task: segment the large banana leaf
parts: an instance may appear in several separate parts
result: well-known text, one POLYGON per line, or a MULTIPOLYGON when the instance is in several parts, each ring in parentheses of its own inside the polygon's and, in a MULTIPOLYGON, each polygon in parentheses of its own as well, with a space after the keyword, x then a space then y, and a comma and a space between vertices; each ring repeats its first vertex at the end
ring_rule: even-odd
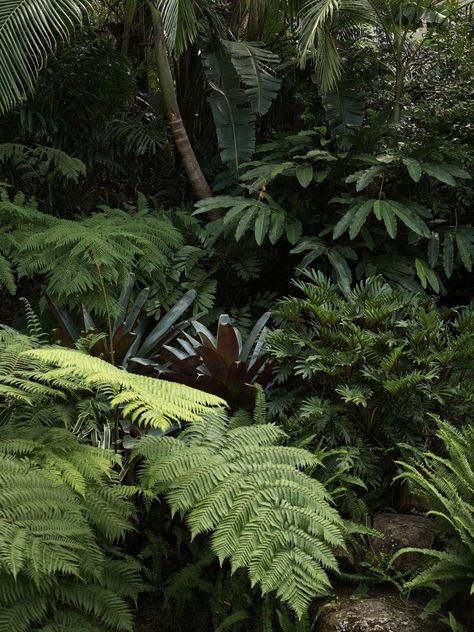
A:
POLYGON ((326 118, 330 128, 332 137, 337 138, 341 149, 346 149, 348 144, 347 136, 350 132, 350 130, 361 126, 364 120, 365 106, 365 101, 363 92, 348 81, 340 83, 333 92, 322 95, 322 101, 325 112, 326 118))
POLYGON ((243 84, 252 109, 256 114, 263 115, 268 111, 280 88, 281 81, 271 74, 272 68, 280 62, 278 56, 262 47, 260 43, 251 44, 244 41, 222 41, 229 53, 231 61, 243 84))
POLYGON ((235 171, 237 170, 239 164, 250 159, 255 149, 255 122, 256 116, 251 107, 246 93, 240 86, 240 79, 229 57, 224 54, 210 52, 203 55, 205 73, 212 91, 208 98, 216 126, 219 147, 222 162, 235 171))
POLYGON ((0 0, 0 113, 3 113, 25 98, 34 88, 38 73, 46 61, 48 55, 53 52, 59 43, 68 39, 71 29, 80 23, 89 4, 89 0, 0 0))

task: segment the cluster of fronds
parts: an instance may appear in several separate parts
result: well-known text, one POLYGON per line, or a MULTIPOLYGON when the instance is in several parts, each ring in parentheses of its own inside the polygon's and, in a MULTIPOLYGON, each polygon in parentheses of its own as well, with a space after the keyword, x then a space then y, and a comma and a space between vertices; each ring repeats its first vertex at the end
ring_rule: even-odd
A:
POLYGON ((111 410, 116 410, 135 424, 145 427, 153 427, 167 430, 173 422, 187 422, 200 420, 203 414, 225 403, 215 396, 178 384, 129 373, 102 360, 88 355, 79 351, 57 347, 40 347, 34 338, 6 332, 0 336, 0 396, 11 403, 18 403, 40 407, 93 394, 100 394, 108 403, 111 410))
POLYGON ((381 460, 377 463, 377 449, 394 451, 395 444, 401 441, 423 445, 430 435, 432 427, 428 413, 447 415, 459 422, 470 419, 474 411, 474 311, 471 307, 459 312, 439 309, 429 297, 394 289, 376 277, 358 285, 347 297, 343 297, 338 287, 322 276, 313 273, 296 284, 301 296, 288 298, 280 302, 276 313, 281 319, 280 329, 270 334, 270 342, 277 365, 277 380, 285 386, 281 398, 275 397, 271 405, 275 414, 293 414, 292 430, 305 436, 323 436, 330 447, 349 446, 360 453, 358 474, 375 485, 381 474, 381 460))
POLYGON ((408 589, 423 588, 435 589, 437 594, 428 606, 428 611, 436 610, 451 597, 458 594, 466 597, 474 592, 474 428, 470 424, 461 431, 446 422, 438 421, 438 430, 437 435, 445 449, 445 456, 428 452, 416 451, 416 462, 400 464, 405 468, 401 477, 409 481, 428 501, 429 513, 438 522, 447 543, 446 550, 422 549, 403 549, 396 556, 412 551, 421 552, 431 560, 431 564, 406 584, 408 589))
POLYGON ((116 306, 111 304, 107 294, 113 288, 120 288, 128 279, 131 270, 136 269, 145 279, 152 280, 155 285, 163 284, 166 278, 165 271, 172 256, 181 245, 181 236, 171 223, 160 214, 151 211, 144 197, 139 195, 138 207, 125 210, 102 207, 100 211, 82 219, 72 220, 60 219, 40 212, 20 194, 11 200, 3 188, 0 201, 0 218, 7 227, 5 238, 7 242, 0 253, 5 258, 5 270, 0 278, 0 283, 12 290, 13 284, 11 266, 20 277, 36 277, 45 279, 48 294, 58 301, 76 305, 78 294, 86 306, 100 313, 113 312, 116 306))
POLYGON ((115 551, 114 547, 132 527, 135 510, 129 498, 133 490, 120 485, 112 468, 117 459, 111 453, 80 444, 66 429, 7 425, 3 427, 0 447, 0 632, 29 632, 33 630, 78 632, 131 631, 133 626, 129 603, 136 600, 141 589, 140 568, 136 561, 115 551))
POLYGON ((260 584, 263 593, 274 592, 300 615, 305 611, 312 597, 326 593, 330 587, 327 571, 338 569, 332 548, 344 545, 344 524, 331 504, 331 499, 324 486, 301 471, 305 467, 316 464, 317 459, 306 451, 277 445, 285 435, 280 429, 270 424, 247 426, 229 423, 224 413, 214 413, 200 423, 191 426, 178 437, 144 438, 135 449, 136 456, 146 460, 139 475, 142 485, 156 493, 165 492, 173 512, 187 513, 187 523, 193 536, 212 531, 211 546, 221 563, 229 557, 233 571, 247 566, 252 585, 260 584))

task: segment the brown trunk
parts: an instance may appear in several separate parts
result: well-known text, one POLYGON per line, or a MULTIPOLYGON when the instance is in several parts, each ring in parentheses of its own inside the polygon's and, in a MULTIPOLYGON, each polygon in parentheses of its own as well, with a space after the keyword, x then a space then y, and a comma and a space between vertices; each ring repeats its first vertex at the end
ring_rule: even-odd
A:
POLYGON ((177 100, 175 87, 172 75, 160 17, 157 10, 152 10, 153 20, 158 78, 172 135, 186 172, 195 194, 198 199, 203 199, 212 196, 212 192, 199 164, 191 144, 182 120, 177 100))

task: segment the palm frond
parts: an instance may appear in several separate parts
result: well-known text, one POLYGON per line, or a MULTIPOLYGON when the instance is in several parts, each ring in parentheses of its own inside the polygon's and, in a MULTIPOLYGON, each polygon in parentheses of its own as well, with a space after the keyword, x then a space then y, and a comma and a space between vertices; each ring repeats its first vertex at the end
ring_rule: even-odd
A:
POLYGON ((25 99, 27 95, 33 91, 39 71, 45 63, 49 54, 54 51, 59 43, 67 40, 72 29, 81 22, 89 5, 89 0, 3 0, 0 6, 0 114, 5 112, 19 102, 25 99))

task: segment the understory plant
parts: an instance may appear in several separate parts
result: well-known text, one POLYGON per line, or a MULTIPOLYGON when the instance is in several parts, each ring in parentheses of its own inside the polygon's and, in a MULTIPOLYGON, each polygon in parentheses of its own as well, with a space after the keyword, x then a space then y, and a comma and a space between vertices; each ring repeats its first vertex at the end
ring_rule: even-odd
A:
POLYGON ((191 322, 198 338, 191 337, 186 331, 175 346, 165 345, 161 357, 168 362, 162 370, 163 377, 195 387, 223 398, 234 411, 240 408, 248 408, 254 405, 257 386, 264 387, 271 381, 272 371, 266 339, 268 329, 266 325, 270 317, 270 313, 266 312, 256 323, 244 341, 241 332, 235 327, 227 314, 222 314, 219 318, 216 337, 198 321, 191 322))
POLYGON ((460 430, 447 422, 437 419, 437 430, 436 435, 442 447, 438 452, 413 450, 413 459, 399 463, 403 469, 401 477, 426 499, 428 507, 428 514, 438 523, 444 545, 443 550, 423 549, 402 549, 396 557, 411 551, 422 553, 428 561, 428 565, 420 571, 405 585, 410 590, 424 588, 436 592, 426 608, 428 613, 438 610, 454 598, 458 598, 458 603, 454 600, 455 607, 469 599, 474 590, 474 429, 470 424, 460 430))
POLYGON ((136 514, 131 497, 135 490, 122 485, 115 469, 120 463, 119 457, 111 452, 83 444, 66 428, 26 424, 9 423, 0 428, 1 491, 0 496, 0 631, 5 632, 32 632, 36 630, 68 630, 72 632, 133 631, 133 618, 130 604, 136 602, 143 587, 139 563, 118 546, 133 528, 136 514))
MULTIPOLYGON (((285 438, 283 431, 274 424, 246 422, 242 416, 229 420, 221 399, 183 385, 129 373, 102 360, 76 350, 42 345, 40 341, 12 332, 4 332, 0 339, 0 409, 2 416, 3 449, 7 450, 11 439, 12 449, 24 454, 28 465, 30 452, 38 454, 45 466, 51 461, 50 477, 61 477, 80 494, 85 494, 84 484, 74 470, 91 467, 84 455, 89 451, 98 456, 102 454, 99 449, 80 444, 61 404, 99 397, 109 405, 104 414, 110 424, 116 424, 119 417, 129 419, 140 428, 155 427, 167 430, 171 423, 189 424, 178 436, 144 437, 138 440, 132 454, 136 464, 126 460, 124 466, 131 474, 138 468, 139 487, 148 501, 164 494, 173 512, 184 518, 193 537, 212 532, 210 547, 221 563, 228 558, 233 569, 246 568, 253 584, 258 584, 264 593, 273 592, 299 616, 303 615, 313 596, 325 594, 330 588, 329 572, 338 572, 334 548, 344 546, 345 536, 355 528, 340 517, 325 486, 304 472, 307 467, 318 464, 319 460, 307 450, 281 445, 285 438), (54 456, 49 456, 41 446, 44 426, 51 428, 54 456), (72 466, 61 455, 70 442, 78 447, 73 463, 85 461, 83 465, 72 466), (65 438, 59 442, 61 431, 65 438)), ((126 489, 121 487, 114 492, 133 495, 138 490, 135 483, 126 489)), ((114 454, 118 455, 120 446, 116 441, 114 454)), ((78 409, 69 410, 69 419, 78 409)))
POLYGON ((470 422, 474 404, 474 392, 472 388, 474 339, 474 319, 472 307, 457 310, 438 307, 431 297, 391 287, 380 278, 372 278, 355 286, 346 297, 337 286, 319 273, 308 272, 304 279, 295 282, 296 295, 282 300, 274 312, 281 325, 268 336, 275 365, 276 380, 282 386, 274 391, 269 403, 274 415, 282 420, 294 438, 310 444, 336 448, 348 448, 358 475, 371 486, 380 488, 382 478, 391 472, 399 452, 397 445, 402 442, 425 447, 433 444, 435 427, 429 413, 448 415, 459 428, 470 422))

